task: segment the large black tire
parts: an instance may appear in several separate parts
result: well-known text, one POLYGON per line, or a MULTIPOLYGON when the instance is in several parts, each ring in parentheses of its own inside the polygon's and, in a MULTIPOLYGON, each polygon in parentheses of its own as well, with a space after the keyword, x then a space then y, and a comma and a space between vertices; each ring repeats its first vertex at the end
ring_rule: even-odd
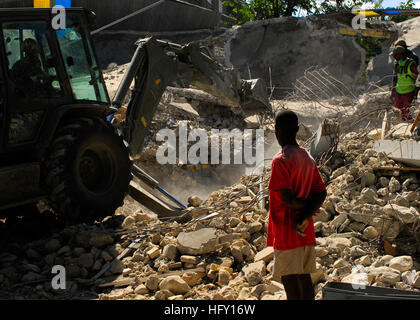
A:
POLYGON ((122 139, 111 125, 101 118, 77 118, 63 124, 56 134, 47 156, 44 175, 46 187, 49 192, 49 203, 55 212, 68 223, 89 222, 113 214, 117 208, 121 206, 127 193, 131 177, 131 162, 129 158, 129 152, 122 139))

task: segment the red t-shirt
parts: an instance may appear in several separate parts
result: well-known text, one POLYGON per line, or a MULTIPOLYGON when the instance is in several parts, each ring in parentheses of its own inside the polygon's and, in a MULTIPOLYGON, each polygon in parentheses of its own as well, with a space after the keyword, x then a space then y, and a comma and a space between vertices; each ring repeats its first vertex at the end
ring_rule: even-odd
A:
POLYGON ((277 250, 287 250, 307 246, 316 245, 315 233, 312 216, 309 220, 309 224, 305 232, 306 236, 302 237, 297 234, 295 230, 295 218, 299 215, 300 211, 291 209, 284 203, 279 190, 284 189, 290 189, 298 199, 307 199, 311 192, 322 192, 326 190, 325 185, 321 177, 315 161, 305 149, 299 146, 287 145, 273 158, 271 175, 268 187, 270 191, 269 196, 269 219, 267 235, 267 246, 272 246, 277 250))

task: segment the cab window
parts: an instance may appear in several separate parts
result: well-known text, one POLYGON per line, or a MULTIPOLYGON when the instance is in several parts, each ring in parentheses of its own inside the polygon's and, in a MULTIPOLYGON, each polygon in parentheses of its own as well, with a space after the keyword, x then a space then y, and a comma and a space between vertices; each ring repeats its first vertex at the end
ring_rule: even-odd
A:
POLYGON ((58 80, 54 57, 53 57, 46 33, 46 24, 43 22, 27 22, 23 23, 15 22, 10 22, 2 24, 3 32, 3 40, 5 45, 8 67, 8 72, 13 84, 13 93, 22 98, 27 97, 58 97, 63 95, 62 88, 58 80))
POLYGON ((57 30, 57 36, 67 72, 70 78, 71 85, 75 99, 82 100, 93 101, 103 103, 109 103, 109 101, 101 73, 92 51, 90 41, 84 33, 82 26, 78 18, 74 17, 67 17, 67 29, 63 30, 57 30))

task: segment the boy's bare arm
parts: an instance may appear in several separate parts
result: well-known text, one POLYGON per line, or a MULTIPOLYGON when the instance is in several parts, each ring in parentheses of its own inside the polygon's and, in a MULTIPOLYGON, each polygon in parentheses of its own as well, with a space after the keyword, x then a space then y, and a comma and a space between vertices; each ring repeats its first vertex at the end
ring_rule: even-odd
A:
POLYGON ((281 194, 283 202, 290 208, 297 210, 301 210, 301 214, 298 218, 298 222, 300 223, 306 219, 312 216, 322 205, 326 198, 327 194, 326 192, 312 192, 306 200, 297 198, 290 189, 283 189, 279 190, 281 194))
POLYGON ((306 205, 301 211, 301 212, 296 221, 297 225, 300 225, 304 220, 308 219, 318 211, 326 199, 327 194, 326 190, 322 192, 312 192, 306 201, 306 205))
POLYGON ((307 205, 307 200, 301 199, 296 198, 292 191, 289 189, 282 189, 280 190, 279 190, 283 201, 287 206, 288 207, 292 209, 299 210, 304 209, 308 204, 307 205))

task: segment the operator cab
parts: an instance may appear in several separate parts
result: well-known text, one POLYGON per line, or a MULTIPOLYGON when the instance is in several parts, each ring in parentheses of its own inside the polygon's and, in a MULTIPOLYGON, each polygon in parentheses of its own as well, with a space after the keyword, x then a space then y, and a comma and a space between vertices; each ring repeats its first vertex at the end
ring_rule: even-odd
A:
POLYGON ((26 9, 0 9, 1 54, 0 83, 0 121, 2 125, 0 135, 0 153, 15 152, 21 149, 27 149, 31 145, 35 145, 41 138, 43 124, 49 121, 55 110, 63 106, 77 104, 90 106, 94 105, 106 107, 110 107, 110 101, 99 65, 92 46, 89 27, 93 13, 85 9, 66 9, 66 29, 54 30, 51 25, 53 15, 50 9, 26 9))

